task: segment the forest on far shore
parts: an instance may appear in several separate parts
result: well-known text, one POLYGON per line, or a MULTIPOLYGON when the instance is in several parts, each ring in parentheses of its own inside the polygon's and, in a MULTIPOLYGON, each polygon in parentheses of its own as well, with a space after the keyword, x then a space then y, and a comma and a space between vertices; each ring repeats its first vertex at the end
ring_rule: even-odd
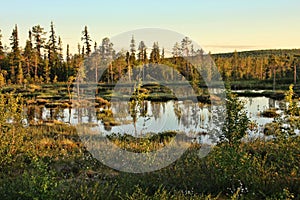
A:
MULTIPOLYGON (((65 50, 63 47, 63 41, 56 33, 54 25, 52 21, 48 33, 43 26, 36 25, 31 28, 28 33, 28 38, 23 46, 19 43, 18 28, 16 24, 10 37, 10 42, 9 46, 1 42, 2 35, 0 29, 0 87, 15 84, 23 85, 28 83, 43 84, 56 83, 60 82, 64 83, 72 81, 75 77, 79 78, 82 82, 92 77, 96 82, 116 83, 123 76, 136 66, 162 64, 172 67, 177 73, 181 73, 190 81, 200 82, 200 76, 183 57, 195 58, 200 60, 208 56, 212 58, 219 72, 224 80, 233 82, 236 81, 256 81, 277 84, 283 83, 286 84, 297 83, 300 52, 300 49, 282 50, 263 50, 217 54, 206 53, 201 49, 195 49, 190 39, 186 37, 174 44, 171 57, 165 56, 165 49, 160 47, 160 43, 155 42, 152 47, 147 47, 144 41, 135 41, 134 36, 128 39, 128 51, 118 51, 114 50, 114 45, 109 38, 103 38, 99 45, 96 41, 92 41, 86 25, 83 29, 82 36, 78 45, 78 52, 71 54, 68 43, 65 50), (89 68, 84 70, 84 65, 88 62, 89 68), (109 65, 104 65, 104 63, 109 63, 109 65), (107 68, 103 70, 103 65, 107 68)), ((217 76, 217 71, 207 67, 200 66, 200 74, 210 80, 217 76)), ((174 77, 163 77, 167 80, 173 81, 174 77)))

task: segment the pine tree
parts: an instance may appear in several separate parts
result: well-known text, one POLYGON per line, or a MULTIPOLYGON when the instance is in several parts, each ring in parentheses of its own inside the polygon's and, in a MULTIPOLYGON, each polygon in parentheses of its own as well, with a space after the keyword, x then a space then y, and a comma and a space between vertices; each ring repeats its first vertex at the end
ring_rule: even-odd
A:
POLYGON ((58 74, 58 63, 59 59, 58 58, 58 54, 57 49, 58 51, 57 42, 57 37, 55 33, 54 26, 53 22, 51 22, 50 29, 50 34, 47 46, 48 54, 49 65, 50 71, 50 76, 51 80, 54 80, 55 76, 56 78, 58 74))
POLYGON ((11 51, 12 55, 12 58, 14 62, 14 64, 18 63, 20 59, 20 51, 19 46, 18 29, 16 24, 14 28, 10 39, 11 41, 10 45, 11 43, 12 53, 11 51))
POLYGON ((56 52, 57 48, 56 43, 57 43, 56 39, 57 37, 55 33, 54 26, 53 22, 51 22, 50 29, 49 45, 49 48, 54 52, 56 52))
POLYGON ((66 75, 67 70, 67 66, 65 62, 64 63, 63 54, 63 46, 62 41, 60 35, 58 38, 57 55, 57 73, 58 81, 67 81, 67 73, 66 75))
POLYGON ((28 80, 31 76, 31 67, 33 63, 34 52, 33 52, 32 35, 31 31, 29 29, 29 33, 28 40, 27 39, 26 43, 23 55, 26 67, 26 72, 25 70, 26 77, 28 80))
POLYGON ((5 58, 5 54, 3 45, 2 44, 2 38, 1 29, 0 32, 0 73, 3 67, 2 65, 5 58))
POLYGON ((58 38, 58 58, 62 63, 63 59, 63 46, 62 41, 60 35, 58 38))
POLYGON ((115 52, 113 48, 113 44, 109 39, 109 37, 108 39, 107 37, 102 40, 102 45, 100 47, 101 60, 104 62, 111 62, 113 59, 115 55, 115 52))
POLYGON ((161 60, 164 60, 165 56, 165 51, 163 47, 161 55, 161 60))
POLYGON ((135 41, 134 36, 132 36, 132 38, 130 42, 130 62, 131 64, 135 64, 136 59, 136 55, 135 52, 136 54, 135 41))
POLYGON ((180 46, 178 42, 177 41, 174 45, 172 51, 173 49, 172 54, 175 59, 176 58, 180 56, 180 46))
POLYGON ((135 56, 136 49, 135 46, 135 40, 133 35, 132 34, 132 38, 130 42, 130 51, 131 55, 135 56))
POLYGON ((99 81, 98 77, 100 70, 99 72, 99 68, 101 71, 105 69, 102 68, 100 67, 103 66, 103 62, 101 66, 101 56, 99 49, 97 49, 97 44, 95 41, 94 46, 94 51, 89 57, 85 59, 85 65, 88 66, 89 66, 86 72, 89 78, 89 82, 90 81, 98 82, 99 81))
POLYGON ((158 42, 154 42, 152 50, 150 54, 150 62, 153 63, 159 63, 160 61, 160 52, 158 42))
POLYGON ((41 51, 42 47, 43 49, 45 44, 46 39, 45 36, 46 32, 43 30, 45 29, 40 26, 41 25, 37 25, 33 27, 32 28, 32 35, 34 39, 35 43, 35 48, 38 55, 40 57, 42 56, 41 51))
POLYGON ((182 56, 186 56, 186 57, 190 56, 190 46, 192 43, 192 42, 188 37, 184 37, 181 42, 181 49, 182 53, 181 51, 182 56))
POLYGON ((85 55, 86 57, 90 56, 91 52, 91 46, 90 42, 92 41, 88 32, 87 26, 85 26, 84 31, 82 31, 83 36, 82 36, 81 40, 84 41, 85 49, 86 50, 85 55))
POLYGON ((11 46, 12 50, 10 54, 10 78, 12 83, 14 83, 16 82, 15 71, 16 67, 19 63, 21 58, 19 46, 18 29, 16 24, 14 28, 10 39, 11 41, 11 46))
MULTIPOLYGON (((2 60, 3 59, 5 54, 4 53, 4 48, 2 44, 2 38, 1 29, 0 31, 0 60, 2 60)), ((0 69, 1 71, 1 67, 0 65, 0 69)))
POLYGON ((67 44, 66 56, 66 60, 67 72, 66 71, 67 75, 67 77, 68 79, 71 75, 71 60, 69 48, 69 44, 67 44))
POLYGON ((94 50, 96 53, 97 49, 97 42, 95 42, 94 45, 94 50))
POLYGON ((145 52, 147 48, 144 42, 145 41, 141 41, 139 44, 138 51, 139 49, 138 56, 138 61, 141 62, 145 63, 146 58, 145 58, 144 54, 145 56, 145 52))

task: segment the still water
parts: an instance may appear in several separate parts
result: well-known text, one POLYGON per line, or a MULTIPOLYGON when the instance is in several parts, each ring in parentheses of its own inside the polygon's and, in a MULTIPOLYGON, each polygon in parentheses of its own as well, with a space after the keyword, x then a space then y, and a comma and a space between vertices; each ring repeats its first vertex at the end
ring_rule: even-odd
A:
MULTIPOLYGON (((191 136, 198 135, 205 135, 216 124, 212 124, 212 116, 217 113, 212 113, 210 106, 205 106, 189 101, 180 101, 154 102, 146 101, 139 105, 132 106, 127 102, 119 102, 113 103, 110 107, 94 108, 90 108, 50 109, 38 107, 27 108, 27 115, 30 115, 29 121, 37 121, 58 120, 67 123, 74 124, 87 123, 94 124, 98 131, 104 134, 118 133, 123 134, 125 133, 140 136, 147 133, 155 133, 167 131, 179 131, 184 132, 191 136)), ((261 131, 262 131, 265 124, 273 121, 273 118, 260 117, 259 113, 270 108, 282 108, 282 103, 266 97, 239 97, 245 104, 245 108, 249 118, 257 123, 261 131)))

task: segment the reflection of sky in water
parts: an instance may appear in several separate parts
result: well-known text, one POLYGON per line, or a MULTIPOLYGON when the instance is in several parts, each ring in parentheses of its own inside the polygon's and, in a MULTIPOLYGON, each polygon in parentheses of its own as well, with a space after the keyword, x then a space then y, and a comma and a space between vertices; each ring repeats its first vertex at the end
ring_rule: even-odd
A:
MULTIPOLYGON (((190 134, 194 134, 205 131, 208 126, 208 119, 209 113, 208 108, 199 108, 196 103, 188 102, 183 102, 181 101, 176 103, 172 101, 162 103, 152 102, 147 102, 148 111, 146 117, 138 117, 136 124, 137 134, 140 135, 152 132, 153 133, 168 131, 182 131, 190 134), (175 114, 174 107, 177 106, 177 109, 181 112, 180 117, 175 114)), ((99 127, 100 131, 106 134, 113 133, 122 133, 135 134, 135 128, 131 117, 129 113, 126 118, 120 118, 116 117, 116 121, 122 122, 131 121, 130 124, 123 123, 123 125, 117 126, 113 126, 110 131, 106 131, 101 123, 99 123, 99 127)), ((117 106, 113 108, 113 113, 128 113, 128 108, 125 106, 119 106, 120 109, 118 111, 117 106)), ((121 102, 117 102, 120 104, 121 102)), ((124 102, 126 104, 128 103, 124 102)))
POLYGON ((262 126, 266 124, 267 123, 272 122, 274 118, 268 118, 260 116, 258 114, 270 108, 275 108, 279 109, 279 101, 274 100, 266 97, 240 97, 238 98, 244 102, 245 102, 245 107, 247 111, 248 117, 251 119, 249 120, 255 121, 258 125, 262 126))
MULTIPOLYGON (((147 101, 147 115, 144 117, 138 117, 136 124, 137 135, 142 135, 150 132, 155 133, 167 131, 181 131, 190 134, 191 136, 198 133, 205 132, 209 129, 211 114, 208 107, 199 107, 198 104, 186 101, 182 101, 176 102, 172 101, 161 103, 163 102, 151 102, 147 101), (174 107, 177 109, 177 116, 176 113, 174 107), (180 118, 178 115, 180 112, 180 118)), ((122 125, 116 126, 111 126, 111 131, 106 131, 102 121, 97 121, 94 109, 86 109, 82 111, 81 118, 81 122, 85 123, 89 122, 98 123, 97 130, 104 134, 117 133, 126 133, 134 135, 135 133, 135 128, 129 110, 128 102, 117 102, 111 107, 116 121, 122 122, 122 125)), ((247 111, 249 118, 257 123, 262 129, 263 125, 273 121, 273 118, 267 118, 259 116, 259 112, 261 112, 272 107, 279 108, 280 106, 280 102, 264 97, 239 97, 239 99, 245 102, 245 107, 247 111)), ((57 119, 65 122, 69 122, 76 125, 79 121, 78 116, 78 111, 74 109, 65 109, 60 112, 60 117, 57 119)), ((50 119, 50 110, 44 108, 42 114, 42 119, 50 119)))
MULTIPOLYGON (((211 118, 218 114, 217 112, 212 114, 209 106, 199 107, 199 105, 190 101, 185 101, 153 102, 147 101, 147 115, 144 117, 138 117, 136 124, 137 135, 135 135, 135 129, 131 115, 130 115, 128 102, 117 102, 112 105, 112 109, 113 115, 116 121, 121 122, 121 125, 115 126, 110 126, 111 130, 106 130, 102 121, 96 119, 96 112, 95 108, 80 108, 81 112, 77 109, 48 109, 39 107, 35 107, 34 115, 32 119, 36 121, 43 120, 49 120, 54 119, 75 125, 81 123, 92 123, 91 129, 97 133, 107 135, 112 133, 129 134, 139 137, 143 137, 144 134, 151 133, 157 133, 167 131, 177 131, 185 133, 192 138, 197 138, 196 140, 199 143, 214 144, 215 142, 209 130, 215 129, 219 134, 221 131, 221 125, 211 123, 211 118), (204 136, 200 133, 209 133, 204 136), (197 137, 197 134, 202 136, 197 137)), ((276 101, 266 97, 239 97, 240 100, 244 101, 248 117, 259 125, 258 129, 259 133, 255 131, 248 131, 248 138, 264 137, 263 133, 264 125, 275 120, 272 118, 267 118, 259 116, 259 113, 270 108, 275 108, 283 110, 282 106, 286 106, 286 103, 276 101)), ((300 131, 296 129, 295 133, 299 135, 300 131)), ((25 113, 29 108, 25 108, 25 113)), ((215 106, 212 110, 216 110, 215 106)))

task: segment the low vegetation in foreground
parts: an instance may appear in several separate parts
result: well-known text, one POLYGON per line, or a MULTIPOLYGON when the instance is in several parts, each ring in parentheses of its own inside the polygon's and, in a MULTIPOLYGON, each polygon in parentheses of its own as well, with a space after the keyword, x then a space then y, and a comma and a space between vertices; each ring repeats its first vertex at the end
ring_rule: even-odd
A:
MULTIPOLYGON (((292 86, 286 95, 286 99, 290 104, 286 111, 288 117, 276 121, 276 126, 281 127, 288 122, 290 124, 289 128, 280 128, 276 133, 276 137, 270 140, 258 139, 243 142, 249 125, 249 121, 245 114, 242 103, 233 94, 228 93, 227 115, 225 127, 218 143, 205 158, 201 158, 201 145, 196 143, 191 144, 187 151, 174 163, 158 171, 136 174, 117 171, 106 166, 97 160, 88 152, 77 133, 75 127, 64 124, 25 126, 22 108, 22 97, 10 94, 0 95, 0 195, 2 199, 300 199, 300 148, 300 137, 294 135, 294 130, 299 127, 299 109, 296 102, 293 98, 292 86)), ((113 135, 107 138, 123 148, 136 152, 146 152, 158 149, 172 141, 175 132, 151 135, 146 139, 138 140, 129 136, 113 135)))

